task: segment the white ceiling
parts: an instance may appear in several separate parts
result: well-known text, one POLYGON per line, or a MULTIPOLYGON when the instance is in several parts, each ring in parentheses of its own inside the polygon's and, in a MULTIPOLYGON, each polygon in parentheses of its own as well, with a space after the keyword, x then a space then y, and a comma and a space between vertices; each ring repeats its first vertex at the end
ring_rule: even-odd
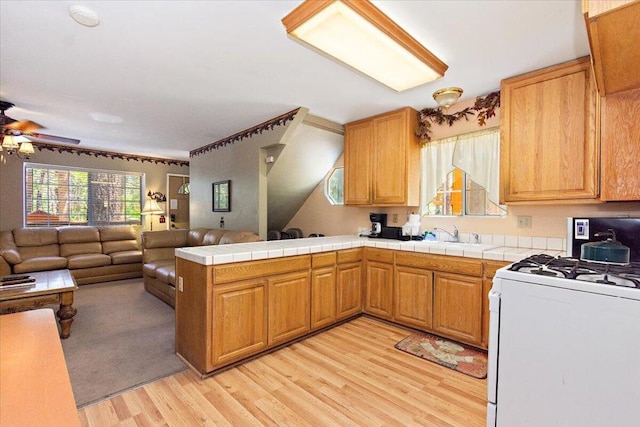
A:
POLYGON ((29 119, 47 127, 42 133, 80 139, 82 147, 188 160, 188 152, 301 106, 309 108, 312 114, 342 123, 409 105, 417 109, 436 106, 431 94, 443 86, 461 86, 464 90, 463 100, 498 90, 501 79, 589 54, 588 43, 579 0, 443 1, 374 1, 379 8, 450 66, 443 79, 398 94, 288 39, 280 20, 301 2, 297 1, 29 1, 0 0, 0 99, 16 104, 6 115, 19 120, 29 119), (99 15, 100 25, 93 28, 81 26, 70 18, 67 7, 76 4, 87 6, 99 15), (92 120, 91 112, 120 117, 121 123, 109 123, 92 120))

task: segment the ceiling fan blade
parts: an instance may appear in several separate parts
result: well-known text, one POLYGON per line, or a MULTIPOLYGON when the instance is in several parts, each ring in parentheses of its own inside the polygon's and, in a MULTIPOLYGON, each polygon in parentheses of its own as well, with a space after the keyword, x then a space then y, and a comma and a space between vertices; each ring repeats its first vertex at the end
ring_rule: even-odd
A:
POLYGON ((3 126, 7 129, 23 133, 32 132, 38 129, 44 128, 39 124, 29 120, 24 121, 14 121, 3 126))
POLYGON ((15 122, 15 120, 5 115, 3 111, 0 114, 0 126, 3 127, 4 127, 9 124, 15 122))
POLYGON ((38 133, 31 132, 27 134, 23 134, 23 136, 29 139, 33 142, 50 143, 75 144, 79 144, 80 140, 76 139, 56 136, 38 133))

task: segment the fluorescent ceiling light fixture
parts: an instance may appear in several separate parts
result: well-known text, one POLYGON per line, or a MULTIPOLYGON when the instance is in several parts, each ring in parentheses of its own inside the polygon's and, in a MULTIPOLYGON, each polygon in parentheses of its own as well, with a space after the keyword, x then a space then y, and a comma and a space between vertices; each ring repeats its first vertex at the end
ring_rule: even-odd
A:
POLYGON ((288 34, 294 38, 399 92, 427 83, 443 76, 448 66, 419 43, 388 17, 368 1, 362 0, 307 0, 282 19, 284 25, 288 34))

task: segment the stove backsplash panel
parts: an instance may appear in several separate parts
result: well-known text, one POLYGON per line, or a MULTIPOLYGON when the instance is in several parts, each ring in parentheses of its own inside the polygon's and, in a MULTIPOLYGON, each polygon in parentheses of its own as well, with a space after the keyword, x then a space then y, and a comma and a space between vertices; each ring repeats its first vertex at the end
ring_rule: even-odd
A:
POLYGON ((622 217, 569 217, 567 220, 567 255, 572 257, 579 258, 581 251, 581 245, 585 243, 605 240, 605 237, 596 237, 595 234, 599 232, 605 232, 610 229, 614 230, 617 241, 630 248, 630 262, 640 262, 640 218, 622 217))

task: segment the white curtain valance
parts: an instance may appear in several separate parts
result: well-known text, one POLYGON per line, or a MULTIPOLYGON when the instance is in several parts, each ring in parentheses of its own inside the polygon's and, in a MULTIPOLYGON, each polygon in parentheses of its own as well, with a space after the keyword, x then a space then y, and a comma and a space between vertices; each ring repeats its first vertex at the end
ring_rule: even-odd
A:
POLYGON ((421 149, 421 208, 422 214, 428 213, 427 206, 436 195, 439 186, 445 183, 447 175, 456 168, 461 169, 470 176, 472 180, 486 189, 490 201, 499 204, 499 157, 500 137, 499 128, 490 129, 431 142, 421 149))
POLYGON ((421 190, 421 214, 427 213, 427 206, 436 195, 438 187, 445 182, 447 175, 454 170, 453 161, 453 154, 457 137, 452 137, 429 143, 421 149, 421 176, 422 180, 420 188, 421 190))
POLYGON ((488 194, 488 199, 497 205, 499 204, 499 160, 500 138, 499 128, 460 136, 457 141, 453 155, 453 165, 468 174, 474 182, 485 188, 488 194))

